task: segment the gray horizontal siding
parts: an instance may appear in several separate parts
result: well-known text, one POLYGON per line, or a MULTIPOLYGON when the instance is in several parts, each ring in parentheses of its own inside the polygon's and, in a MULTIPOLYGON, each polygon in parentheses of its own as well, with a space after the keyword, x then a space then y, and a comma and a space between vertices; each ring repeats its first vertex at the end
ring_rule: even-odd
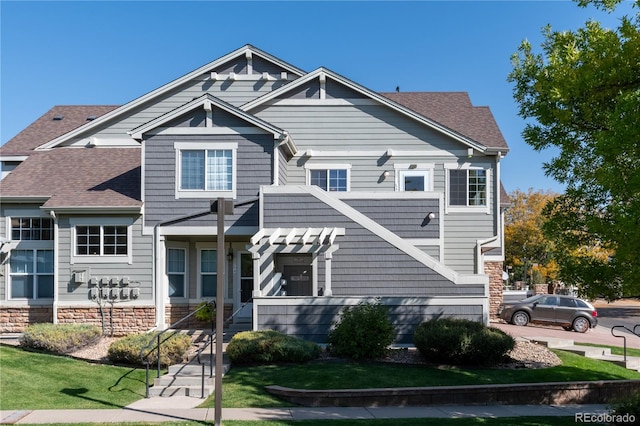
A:
POLYGON ((403 238, 439 238, 439 221, 438 217, 431 220, 427 217, 430 212, 439 213, 438 199, 389 199, 385 200, 375 199, 343 199, 344 202, 367 216, 391 231, 403 238))
POLYGON ((444 249, 445 263, 459 273, 466 274, 474 274, 477 266, 474 262, 476 254, 477 241, 486 239, 496 235, 495 220, 492 215, 484 213, 448 213, 445 218, 445 230, 444 249))
MULTIPOLYGON (((207 210, 210 205, 210 199, 175 199, 176 180, 176 156, 173 144, 178 141, 221 142, 237 142, 237 200, 241 201, 258 195, 260 185, 271 185, 273 173, 273 135, 249 135, 245 137, 237 135, 217 136, 162 136, 158 135, 150 138, 146 143, 145 152, 145 214, 146 226, 152 226, 157 223, 207 210)), ((249 226, 256 227, 258 223, 258 209, 256 204, 236 208, 233 215, 226 216, 226 226, 249 226)), ((203 218, 183 222, 173 226, 215 226, 215 215, 210 215, 203 218)))
MULTIPOLYGON (((332 271, 332 287, 334 296, 375 296, 386 295, 427 296, 480 295, 484 294, 484 286, 458 286, 441 276, 352 220, 339 213, 310 195, 302 194, 292 195, 274 194, 265 194, 264 226, 268 228, 283 227, 344 227, 347 234, 343 237, 337 237, 336 242, 340 248, 333 254, 332 271)), ((319 283, 324 281, 324 260, 320 255, 318 269, 319 283)))
MULTIPOLYGON (((327 336, 334 322, 339 320, 341 311, 346 303, 353 303, 357 300, 336 297, 328 299, 300 298, 293 305, 289 299, 284 300, 282 305, 261 305, 258 301, 258 329, 272 329, 307 340, 319 343, 327 343, 327 336)), ((379 302, 387 307, 390 321, 395 331, 395 343, 400 344, 413 343, 413 335, 416 327, 421 323, 431 319, 445 317, 466 319, 476 321, 483 321, 482 304, 462 305, 442 305, 436 300, 424 298, 403 298, 381 297, 379 302)), ((366 298, 361 301, 371 301, 366 298)))

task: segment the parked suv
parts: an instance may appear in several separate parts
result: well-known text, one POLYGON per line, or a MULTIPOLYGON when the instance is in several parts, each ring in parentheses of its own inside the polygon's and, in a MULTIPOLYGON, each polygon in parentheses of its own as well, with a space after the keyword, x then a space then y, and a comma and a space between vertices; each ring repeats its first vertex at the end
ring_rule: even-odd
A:
POLYGON ((597 326, 597 311, 591 304, 583 300, 571 296, 557 295, 536 295, 517 302, 500 304, 498 315, 503 319, 515 325, 524 326, 530 322, 559 325, 568 331, 572 330, 583 333, 597 326))

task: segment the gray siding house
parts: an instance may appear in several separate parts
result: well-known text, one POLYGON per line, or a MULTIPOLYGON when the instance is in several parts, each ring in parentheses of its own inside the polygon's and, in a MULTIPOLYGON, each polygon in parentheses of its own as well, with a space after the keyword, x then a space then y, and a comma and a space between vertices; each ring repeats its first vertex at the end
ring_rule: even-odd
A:
POLYGON ((236 322, 248 322, 254 330, 270 328, 318 342, 326 341, 327 333, 343 307, 376 300, 387 305, 400 342, 410 342, 416 324, 433 317, 450 316, 488 322, 502 298, 503 229, 502 214, 508 200, 500 182, 500 166, 508 148, 488 107, 474 107, 466 93, 377 93, 323 67, 308 73, 248 44, 122 106, 56 106, 0 148, 3 176, 0 186, 0 332, 19 331, 32 322, 81 322, 99 324, 107 318, 115 335, 166 327, 184 316, 203 300, 215 299, 236 322), (232 199, 237 207, 225 219, 225 266, 218 269, 216 213, 211 213, 211 201, 220 198, 232 199), (217 274, 224 275, 224 294, 217 294, 217 274))

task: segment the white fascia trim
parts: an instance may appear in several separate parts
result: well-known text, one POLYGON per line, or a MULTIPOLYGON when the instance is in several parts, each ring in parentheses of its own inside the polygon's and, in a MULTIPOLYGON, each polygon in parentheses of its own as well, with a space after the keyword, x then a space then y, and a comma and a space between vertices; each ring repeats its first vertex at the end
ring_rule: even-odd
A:
POLYGON ((41 209, 46 212, 54 210, 59 214, 117 214, 138 215, 142 215, 142 206, 124 206, 120 207, 116 206, 82 206, 78 207, 72 206, 62 206, 46 207, 42 206, 41 209))
MULTIPOLYGON (((216 228, 215 217, 211 222, 211 226, 175 226, 159 227, 159 235, 164 236, 217 236, 217 226, 216 228)), ((244 226, 227 226, 225 229, 225 235, 244 236, 250 236, 255 234, 259 229, 258 227, 244 226)), ((143 235, 152 235, 154 227, 152 226, 145 226, 143 229, 143 235)))
POLYGON ((456 284, 488 284, 488 276, 473 275, 469 276, 462 276, 439 262, 424 252, 355 209, 319 188, 311 186, 280 186, 278 187, 263 187, 264 193, 290 193, 307 194, 311 195, 357 223, 402 251, 424 265, 456 284))
POLYGON ((392 109, 450 137, 480 152, 484 153, 487 149, 487 147, 445 127, 440 124, 425 117, 387 98, 333 72, 325 68, 321 67, 311 72, 291 83, 285 85, 279 88, 241 106, 241 109, 248 111, 280 96, 287 92, 323 75, 329 77, 353 90, 362 94, 392 109))
POLYGON ((19 204, 17 203, 40 204, 46 202, 52 195, 40 195, 38 196, 0 196, 0 204, 5 203, 3 204, 10 203, 14 203, 19 204))
POLYGON ((442 150, 413 150, 409 151, 393 149, 394 150, 373 150, 369 151, 359 150, 340 151, 336 150, 328 150, 326 151, 314 149, 308 149, 302 153, 303 156, 324 158, 341 157, 355 158, 356 157, 382 157, 386 156, 411 157, 426 157, 431 158, 435 157, 458 158, 454 153, 442 150))
POLYGON ((12 162, 25 161, 28 157, 29 156, 19 155, 0 155, 0 162, 12 162))
POLYGON ((246 45, 229 53, 182 76, 142 96, 137 98, 118 108, 97 118, 94 120, 76 129, 66 133, 39 147, 35 150, 52 148, 61 144, 87 131, 95 128, 112 119, 137 107, 142 105, 152 99, 170 91, 178 87, 184 83, 200 76, 238 56, 243 55, 249 50, 253 53, 279 66, 296 75, 303 76, 305 72, 262 51, 250 45, 246 45))

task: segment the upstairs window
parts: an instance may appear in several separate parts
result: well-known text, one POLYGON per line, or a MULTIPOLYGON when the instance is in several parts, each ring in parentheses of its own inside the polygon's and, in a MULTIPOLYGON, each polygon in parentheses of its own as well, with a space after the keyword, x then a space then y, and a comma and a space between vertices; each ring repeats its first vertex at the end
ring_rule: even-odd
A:
POLYGON ((350 190, 349 177, 349 170, 348 166, 340 167, 334 167, 328 168, 324 167, 312 166, 308 171, 308 177, 307 181, 309 185, 315 185, 326 191, 335 192, 346 192, 350 190))
POLYGON ((191 143, 175 143, 177 155, 176 198, 200 198, 205 197, 209 198, 218 196, 235 197, 236 151, 237 144, 230 144, 226 143, 209 145, 205 148, 193 149, 203 144, 191 143))
POLYGON ((454 206, 474 206, 483 207, 487 206, 487 174, 486 170, 478 169, 453 169, 449 171, 449 205, 454 206))
POLYGON ((76 226, 76 255, 83 256, 99 256, 103 255, 110 256, 126 256, 128 253, 128 247, 129 243, 128 236, 128 227, 123 225, 118 225, 104 226, 95 225, 91 226, 76 226))
POLYGON ((29 217, 15 217, 11 219, 11 239, 15 241, 50 241, 54 239, 53 225, 53 221, 51 218, 29 217))

